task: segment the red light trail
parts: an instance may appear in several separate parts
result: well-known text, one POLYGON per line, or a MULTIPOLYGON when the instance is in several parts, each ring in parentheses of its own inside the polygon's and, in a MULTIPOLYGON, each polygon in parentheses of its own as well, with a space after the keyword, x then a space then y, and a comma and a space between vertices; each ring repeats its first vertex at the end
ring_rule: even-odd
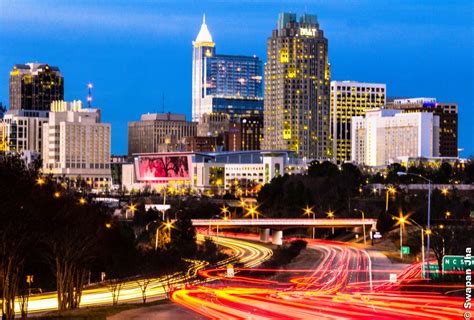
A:
MULTIPOLYGON (((221 281, 198 286, 190 286, 172 293, 172 301, 212 319, 454 319, 463 316, 462 298, 443 295, 432 290, 440 286, 432 285, 427 281, 420 283, 421 264, 413 264, 401 271, 381 268, 369 270, 372 264, 367 253, 357 246, 345 243, 317 240, 309 240, 308 247, 318 251, 320 256, 313 269, 282 270, 237 268, 235 278, 225 278, 225 269, 211 269, 198 272, 201 277, 221 281), (397 282, 393 283, 387 281, 388 273, 397 273, 397 282), (373 277, 371 291, 370 280, 372 275, 373 277)), ((460 286, 450 285, 449 288, 460 288, 460 286)))

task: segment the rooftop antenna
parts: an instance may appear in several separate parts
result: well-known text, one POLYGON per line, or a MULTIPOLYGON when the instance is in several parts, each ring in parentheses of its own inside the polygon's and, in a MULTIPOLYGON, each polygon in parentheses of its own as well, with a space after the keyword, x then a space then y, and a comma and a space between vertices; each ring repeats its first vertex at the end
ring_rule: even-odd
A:
POLYGON ((92 108, 92 92, 93 84, 89 82, 87 86, 88 90, 88 94, 87 98, 88 104, 88 108, 92 108))

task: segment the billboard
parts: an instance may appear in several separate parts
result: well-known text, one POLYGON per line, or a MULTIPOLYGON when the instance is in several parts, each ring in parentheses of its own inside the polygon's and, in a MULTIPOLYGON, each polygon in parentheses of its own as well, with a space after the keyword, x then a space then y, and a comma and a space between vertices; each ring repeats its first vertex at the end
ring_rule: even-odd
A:
POLYGON ((175 180, 185 180, 190 179, 190 175, 189 171, 190 167, 190 157, 186 155, 147 155, 145 156, 139 156, 135 158, 135 164, 136 176, 138 181, 152 181, 175 180))

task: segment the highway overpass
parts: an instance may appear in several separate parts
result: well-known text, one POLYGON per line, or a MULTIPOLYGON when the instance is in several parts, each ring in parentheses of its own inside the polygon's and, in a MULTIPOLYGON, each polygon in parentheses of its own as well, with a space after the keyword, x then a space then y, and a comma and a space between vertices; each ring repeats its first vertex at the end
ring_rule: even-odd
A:
POLYGON ((260 238, 262 242, 270 242, 270 228, 272 231, 272 238, 271 242, 275 244, 281 244, 283 235, 283 230, 293 228, 359 228, 363 226, 366 228, 375 229, 377 221, 376 219, 356 219, 352 218, 322 219, 305 219, 301 218, 287 219, 273 219, 263 218, 261 219, 192 219, 193 226, 198 227, 218 228, 219 229, 228 228, 251 227, 255 227, 260 228, 260 238))

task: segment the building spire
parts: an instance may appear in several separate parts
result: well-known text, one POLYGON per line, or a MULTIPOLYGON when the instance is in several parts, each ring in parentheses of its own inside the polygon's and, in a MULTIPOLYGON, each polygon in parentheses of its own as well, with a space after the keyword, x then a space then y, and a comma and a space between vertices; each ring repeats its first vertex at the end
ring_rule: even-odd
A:
POLYGON ((205 14, 203 14, 203 18, 201 27, 197 37, 195 41, 195 43, 213 43, 212 37, 207 27, 205 19, 205 14))

